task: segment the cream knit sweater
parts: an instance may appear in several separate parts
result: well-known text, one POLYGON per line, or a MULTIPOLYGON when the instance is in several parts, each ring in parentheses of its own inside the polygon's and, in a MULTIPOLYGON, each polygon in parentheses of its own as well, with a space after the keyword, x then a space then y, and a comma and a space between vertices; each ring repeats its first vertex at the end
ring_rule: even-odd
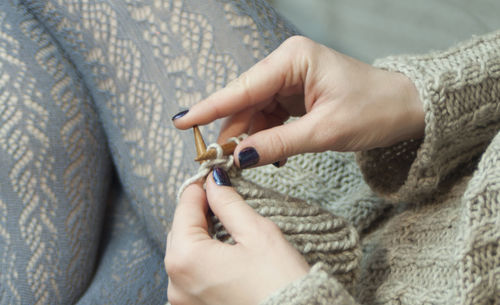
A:
MULTIPOLYGON (((358 153, 357 160, 364 179, 371 189, 366 186, 354 164, 352 155, 329 152, 322 154, 309 154, 291 159, 285 167, 275 170, 267 167, 243 172, 243 176, 259 184, 305 200, 296 200, 250 184, 243 179, 233 177, 233 182, 249 203, 261 213, 277 222, 287 237, 306 257, 312 267, 308 274, 271 295, 262 305, 291 304, 500 304, 500 31, 473 39, 443 52, 435 52, 427 55, 390 57, 376 62, 377 67, 403 73, 413 80, 419 91, 426 114, 425 138, 420 141, 408 141, 389 147, 358 153), (328 221, 316 204, 335 214, 328 221), (359 255, 358 245, 363 251, 360 259, 359 255)), ((224 241, 228 238, 219 225, 216 235, 224 241)))

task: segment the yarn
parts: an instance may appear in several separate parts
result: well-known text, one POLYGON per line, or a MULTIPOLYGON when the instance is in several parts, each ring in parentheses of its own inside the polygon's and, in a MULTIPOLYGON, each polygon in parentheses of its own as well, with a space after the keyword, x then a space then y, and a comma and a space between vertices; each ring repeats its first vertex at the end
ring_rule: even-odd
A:
MULTIPOLYGON (((191 184, 206 178, 206 177, 214 167, 222 167, 225 171, 229 171, 234 164, 234 157, 231 155, 224 156, 223 151, 221 145, 214 143, 207 146, 207 150, 215 149, 217 154, 215 159, 207 160, 202 162, 196 174, 184 181, 184 182, 180 187, 177 194, 177 201, 179 201, 182 194, 187 187, 191 184)), ((228 142, 235 142, 237 145, 242 140, 247 137, 247 134, 242 134, 237 137, 232 137, 228 139, 228 142)))
MULTIPOLYGON (((232 155, 224 156, 220 144, 210 144, 206 149, 215 149, 217 154, 215 159, 206 161, 201 164, 196 174, 191 177, 184 182, 178 193, 178 198, 187 186, 206 177, 215 166, 220 167, 227 171, 234 188, 253 209, 262 216, 271 220, 279 227, 285 237, 303 256, 308 263, 312 266, 318 263, 322 263, 327 273, 335 278, 349 290, 353 288, 356 282, 361 255, 357 230, 343 218, 327 211, 316 204, 310 204, 303 200, 279 193, 249 181, 242 176, 242 171, 234 166, 234 159, 232 155)), ((212 216, 212 224, 211 233, 213 238, 230 244, 235 242, 216 216, 212 216)), ((247 135, 241 135, 240 137, 228 139, 238 144, 247 135)))
MULTIPOLYGON (((330 213, 319 206, 293 197, 276 192, 271 189, 265 188, 247 180, 241 175, 242 171, 232 167, 228 173, 234 188, 243 198, 247 204, 253 208, 258 214, 271 220, 277 225, 285 237, 312 267, 317 263, 323 263, 328 274, 334 277, 349 290, 353 288, 357 281, 361 251, 359 247, 359 240, 357 230, 342 217, 330 213)), ((212 222, 213 226, 212 233, 214 238, 230 244, 235 242, 217 218, 213 215, 212 222)))

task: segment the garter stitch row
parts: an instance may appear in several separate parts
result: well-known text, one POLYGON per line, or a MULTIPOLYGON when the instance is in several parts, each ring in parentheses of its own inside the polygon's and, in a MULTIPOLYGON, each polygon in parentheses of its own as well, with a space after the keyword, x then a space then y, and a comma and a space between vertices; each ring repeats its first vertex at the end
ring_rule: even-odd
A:
MULTIPOLYGON (((350 291, 356 283, 361 255, 357 230, 343 218, 332 214, 316 205, 312 205, 302 200, 281 194, 270 189, 264 188, 243 178, 240 170, 233 169, 229 173, 232 185, 250 206, 258 213, 274 222, 280 229, 286 238, 303 256, 311 267, 319 262, 324 264, 324 270, 340 282, 350 291)), ((212 216, 213 234, 215 238, 227 243, 234 243, 234 241, 219 221, 216 216, 212 216)))
MULTIPOLYGON (((224 156, 220 144, 210 144, 207 149, 215 148, 218 156, 213 160, 206 161, 201 164, 197 173, 183 183, 178 193, 178 199, 185 188, 190 184, 207 176, 214 166, 219 166, 228 172, 233 186, 249 205, 261 215, 273 221, 280 229, 286 238, 304 257, 311 266, 322 262, 324 270, 341 282, 348 290, 352 289, 356 281, 361 254, 357 230, 343 218, 332 214, 317 205, 313 205, 299 199, 284 195, 251 182, 242 177, 241 170, 234 166, 234 160, 232 155, 224 156)), ((234 243, 234 241, 217 218, 213 216, 213 228, 212 233, 214 238, 227 243, 234 243)), ((238 143, 247 135, 243 135, 237 138, 229 139, 238 143)))

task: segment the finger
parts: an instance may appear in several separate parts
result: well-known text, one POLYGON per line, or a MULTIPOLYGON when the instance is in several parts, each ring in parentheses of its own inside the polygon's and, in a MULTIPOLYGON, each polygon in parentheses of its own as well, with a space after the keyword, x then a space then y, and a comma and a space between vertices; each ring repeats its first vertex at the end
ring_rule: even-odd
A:
POLYGON ((218 143, 226 143, 228 139, 232 137, 241 135, 243 133, 248 133, 252 121, 252 117, 255 112, 251 107, 251 109, 247 109, 233 115, 224 119, 223 124, 222 122, 221 130, 218 137, 218 143))
POLYGON ((238 136, 243 133, 252 134, 264 129, 280 125, 289 118, 288 112, 277 103, 270 103, 267 107, 258 112, 254 107, 240 112, 225 119, 222 125, 218 140, 219 143, 225 143, 231 137, 238 136))
POLYGON ((172 245, 171 239, 172 233, 172 231, 170 230, 167 236, 166 243, 166 252, 170 251, 168 250, 171 249, 172 245))
POLYGON ((208 176, 206 184, 207 196, 210 207, 215 215, 217 216, 226 229, 231 235, 235 241, 240 242, 247 236, 257 227, 257 223, 261 217, 261 216, 254 211, 236 191, 233 187, 220 184, 216 184, 215 179, 220 183, 228 180, 227 174, 220 168, 214 168, 214 171, 208 176))
POLYGON ((171 243, 174 243, 174 239, 179 238, 186 238, 193 234, 200 235, 203 237, 210 238, 208 234, 208 225, 206 215, 208 210, 208 206, 206 200, 206 195, 200 182, 188 186, 183 193, 180 199, 175 212, 170 235, 171 243))
MULTIPOLYGON (((279 47, 267 57, 255 65, 223 89, 218 91, 199 103, 193 106, 186 115, 174 121, 176 127, 182 129, 186 129, 198 124, 198 125, 207 124, 217 119, 231 115, 253 106, 264 101, 270 101, 274 95, 283 90, 288 78, 293 74, 292 68, 293 64, 291 56, 279 56, 282 52, 279 47)), ((299 82, 301 77, 296 77, 295 80, 289 81, 287 85, 294 86, 293 81, 299 82)), ((302 90, 299 85, 296 90, 302 90)), ((287 93, 288 94, 293 94, 293 92, 287 93)))
POLYGON ((316 127, 317 123, 312 112, 295 121, 282 125, 260 131, 250 136, 241 142, 236 148, 234 152, 235 161, 240 168, 245 168, 273 163, 279 160, 284 160, 289 157, 300 153, 320 151, 322 147, 319 142, 321 138, 321 134, 329 131, 318 130, 316 127))
POLYGON ((283 160, 280 160, 272 163, 274 167, 275 166, 277 168, 279 168, 283 166, 287 163, 287 159, 283 160))
POLYGON ((278 126, 282 125, 287 118, 286 114, 285 116, 276 115, 276 111, 268 114, 260 113, 254 115, 247 133, 251 135, 260 131, 278 126))
POLYGON ((204 304, 199 299, 186 292, 177 285, 169 278, 167 292, 167 297, 170 304, 174 305, 181 304, 200 305, 204 304))

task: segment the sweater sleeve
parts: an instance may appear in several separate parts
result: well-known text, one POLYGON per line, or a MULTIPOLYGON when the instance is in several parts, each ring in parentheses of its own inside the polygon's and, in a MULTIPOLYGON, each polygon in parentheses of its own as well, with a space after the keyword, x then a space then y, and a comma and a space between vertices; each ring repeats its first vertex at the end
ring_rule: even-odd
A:
POLYGON ((500 30, 483 36, 477 37, 444 51, 416 56, 395 56, 376 61, 374 65, 383 69, 403 73, 413 81, 419 93, 425 112, 425 135, 423 139, 405 141, 386 148, 380 148, 357 153, 357 159, 365 179, 375 192, 394 201, 417 202, 429 197, 446 187, 452 184, 453 180, 472 170, 478 158, 500 128, 500 30))
POLYGON ((353 305, 357 304, 353 298, 335 278, 329 276, 322 263, 316 263, 311 269, 307 275, 293 282, 274 293, 259 305, 279 305, 283 304, 292 305, 328 305, 332 304, 341 305, 353 305))

